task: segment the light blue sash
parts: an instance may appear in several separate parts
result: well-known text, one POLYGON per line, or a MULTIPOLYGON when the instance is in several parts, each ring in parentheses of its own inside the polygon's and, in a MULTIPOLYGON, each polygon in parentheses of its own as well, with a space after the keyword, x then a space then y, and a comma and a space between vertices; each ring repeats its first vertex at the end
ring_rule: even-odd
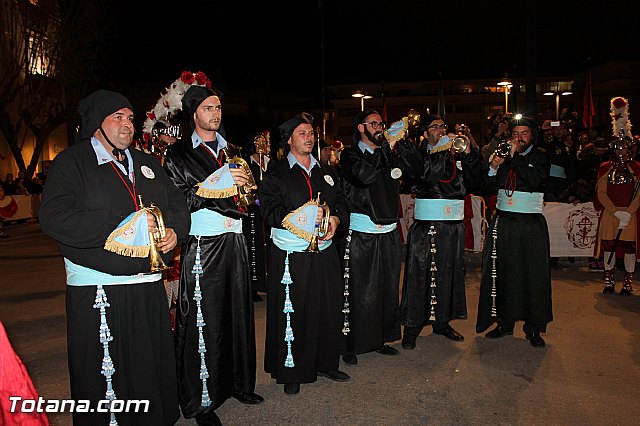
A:
POLYGON ((220 214, 211 210, 205 209, 201 209, 192 213, 191 214, 191 227, 189 233, 190 235, 207 236, 215 236, 230 232, 237 233, 242 233, 242 219, 234 219, 220 214))
MULTIPOLYGON (((271 237, 275 245, 282 250, 289 252, 302 252, 309 246, 309 242, 304 239, 298 237, 288 230, 277 228, 271 228, 271 237)), ((332 240, 325 241, 323 240, 318 240, 318 246, 321 251, 331 246, 332 240)))
POLYGON ((140 274, 129 276, 120 276, 112 275, 73 263, 68 259, 64 257, 65 268, 67 276, 67 285, 74 286, 108 285, 125 284, 134 284, 159 281, 162 277, 162 272, 150 274, 140 274))
POLYGON ((497 204, 496 206, 499 210, 518 213, 542 213, 543 209, 543 200, 544 194, 537 192, 526 192, 514 191, 511 196, 507 196, 506 192, 503 188, 498 191, 497 204))
POLYGON ((550 168, 550 172, 549 176, 554 177, 563 178, 567 178, 564 167, 559 166, 551 163, 550 168))
POLYGON ((358 213, 350 213, 350 224, 349 229, 359 232, 372 234, 387 233, 392 231, 397 228, 397 223, 390 224, 384 225, 375 224, 367 215, 358 213))
POLYGON ((430 221, 434 220, 443 221, 451 221, 462 220, 464 217, 464 200, 452 199, 422 199, 416 198, 415 203, 414 216, 415 220, 426 220, 430 221))

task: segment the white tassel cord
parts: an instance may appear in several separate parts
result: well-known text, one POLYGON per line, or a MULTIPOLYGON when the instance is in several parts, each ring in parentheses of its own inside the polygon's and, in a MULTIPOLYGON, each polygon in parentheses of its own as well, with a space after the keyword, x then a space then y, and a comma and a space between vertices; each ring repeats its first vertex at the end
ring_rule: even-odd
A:
POLYGON ((290 316, 294 311, 293 305, 290 299, 290 285, 293 284, 289 269, 289 256, 290 252, 287 252, 285 260, 285 267, 281 283, 285 285, 285 299, 283 311, 286 315, 286 324, 284 341, 287 343, 287 355, 283 366, 291 368, 295 367, 291 345, 294 340, 294 336, 290 321, 291 317, 290 316))
POLYGON ((198 331, 198 352, 200 355, 201 360, 200 371, 200 377, 202 384, 201 406, 206 407, 210 406, 211 402, 207 386, 207 380, 209 377, 209 373, 205 361, 206 347, 203 333, 203 329, 206 325, 204 319, 201 305, 202 295, 200 284, 200 276, 203 275, 203 270, 201 262, 201 257, 200 236, 196 236, 198 242, 196 252, 195 262, 191 272, 195 275, 195 286, 193 299, 196 303, 197 310, 196 319, 196 324, 198 331))
POLYGON ((350 311, 349 302, 349 288, 350 266, 349 267, 350 259, 350 244, 352 236, 352 230, 349 228, 348 235, 346 238, 346 243, 344 259, 344 276, 343 274, 344 282, 344 301, 343 310, 344 318, 342 332, 345 336, 350 332, 349 315, 350 311))
MULTIPOLYGON (((106 310, 110 305, 107 300, 107 296, 102 285, 97 285, 95 302, 92 308, 99 309, 100 319, 99 338, 100 342, 103 346, 103 359, 102 363, 101 374, 105 376, 107 388, 105 396, 105 400, 114 401, 116 396, 112 386, 112 377, 116 371, 111 357, 109 351, 109 344, 113 339, 108 325, 106 319, 106 310)), ((117 426, 118 424, 115 417, 115 413, 111 412, 109 426, 117 426)))
POLYGON ((436 315, 435 306, 437 305, 436 292, 436 276, 437 268, 435 259, 437 250, 436 249, 435 239, 436 233, 435 226, 431 225, 428 234, 431 238, 430 237, 431 246, 430 250, 431 254, 431 265, 430 270, 431 274, 430 287, 430 312, 429 321, 436 321, 436 315))

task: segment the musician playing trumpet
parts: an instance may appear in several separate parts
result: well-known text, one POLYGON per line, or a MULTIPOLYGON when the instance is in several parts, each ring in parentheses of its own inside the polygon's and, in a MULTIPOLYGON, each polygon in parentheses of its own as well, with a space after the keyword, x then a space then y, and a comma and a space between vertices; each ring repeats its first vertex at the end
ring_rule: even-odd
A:
POLYGON ((485 335, 488 339, 497 339, 513 334, 516 321, 524 321, 523 330, 532 347, 545 347, 545 342, 540 334, 545 332, 547 324, 553 319, 552 311, 549 236, 547 224, 542 212, 545 186, 549 177, 550 162, 545 152, 536 145, 538 130, 536 122, 532 119, 515 115, 510 122, 510 153, 504 158, 495 154, 482 182, 487 192, 497 194, 496 212, 491 222, 484 247, 482 280, 480 290, 476 328, 477 333, 485 332, 494 322, 498 325, 485 335))
MULTIPOLYGON (((343 333, 345 337, 345 346, 342 357, 345 364, 354 365, 359 361, 356 355, 373 351, 385 355, 397 355, 398 350, 386 344, 399 340, 401 336, 398 299, 402 249, 401 237, 397 225, 399 210, 399 181, 402 176, 400 160, 392 150, 397 141, 385 138, 385 125, 380 114, 375 110, 366 110, 355 114, 353 144, 342 153, 342 167, 345 193, 350 211, 350 222, 345 253, 345 291, 348 295, 348 311, 343 322, 343 333)), ((402 130, 406 135, 407 129, 402 130)))
POLYGON ((312 155, 315 139, 313 117, 307 113, 298 113, 279 127, 281 144, 287 152, 286 156, 271 166, 262 183, 259 193, 261 213, 266 225, 272 227, 269 265, 265 354, 265 370, 279 384, 283 384, 285 394, 298 394, 301 383, 313 383, 320 376, 336 381, 349 381, 349 376, 338 369, 339 365, 343 303, 344 297, 337 251, 332 239, 339 224, 348 222, 348 214, 340 180, 333 168, 318 162, 312 155), (320 204, 326 204, 330 213, 326 232, 317 231, 325 212, 320 204), (312 239, 317 243, 320 253, 309 251, 312 239))
MULTIPOLYGON (((480 183, 481 171, 480 153, 470 137, 466 144, 454 143, 458 134, 447 134, 447 126, 441 116, 430 115, 423 120, 421 126, 423 140, 419 149, 412 144, 401 141, 398 145, 399 153, 407 173, 414 183, 412 192, 416 193, 415 220, 409 231, 407 239, 407 254, 401 305, 401 319, 404 326, 402 345, 403 349, 413 349, 416 345, 416 340, 425 325, 432 325, 434 333, 455 341, 461 341, 465 338, 448 324, 452 319, 466 319, 467 315, 464 279, 464 244, 465 240, 464 209, 464 198, 480 183)), ((470 133, 468 127, 465 132, 470 133)))

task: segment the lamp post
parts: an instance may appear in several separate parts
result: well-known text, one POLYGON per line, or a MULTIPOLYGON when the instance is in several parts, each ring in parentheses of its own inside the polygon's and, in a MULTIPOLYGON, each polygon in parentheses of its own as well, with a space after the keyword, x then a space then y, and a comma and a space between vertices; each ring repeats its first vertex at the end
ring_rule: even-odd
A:
POLYGON ((364 94, 360 91, 358 90, 350 96, 356 98, 360 98, 361 111, 364 111, 364 100, 366 99, 370 99, 373 97, 364 93, 364 94))
POLYGON ((510 89, 513 85, 511 81, 510 82, 505 74, 505 77, 499 82, 497 84, 498 87, 502 87, 504 88, 505 98, 505 115, 508 114, 508 97, 510 89))
POLYGON ((570 91, 565 91, 561 92, 557 91, 556 92, 552 91, 548 91, 543 93, 544 96, 554 96, 555 94, 555 120, 557 121, 559 120, 560 100, 560 95, 565 96, 570 95, 573 93, 570 91))

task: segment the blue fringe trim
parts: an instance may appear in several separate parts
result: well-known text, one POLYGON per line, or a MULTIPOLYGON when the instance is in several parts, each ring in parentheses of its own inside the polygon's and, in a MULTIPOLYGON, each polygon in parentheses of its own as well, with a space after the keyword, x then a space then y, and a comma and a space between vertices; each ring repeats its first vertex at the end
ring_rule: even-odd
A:
POLYGON ((284 365, 286 367, 293 368, 295 365, 293 358, 291 346, 291 342, 294 341, 294 336, 290 320, 290 314, 294 312, 293 304, 290 299, 290 284, 293 284, 289 269, 289 256, 290 252, 287 252, 284 271, 281 283, 285 285, 285 299, 283 311, 286 315, 286 324, 284 341, 287 342, 287 351, 288 351, 284 365))
POLYGON ((203 275, 203 271, 201 259, 200 236, 196 236, 198 241, 194 265, 191 272, 195 275, 195 286, 193 299, 196 303, 197 310, 196 319, 196 324, 198 331, 198 352, 200 355, 200 377, 202 384, 201 406, 206 407, 211 406, 211 400, 208 392, 207 381, 209 374, 205 361, 206 347, 203 333, 203 329, 206 325, 204 319, 201 305, 202 293, 200 286, 200 276, 203 275))
MULTIPOLYGON (((109 352, 109 344, 113 339, 106 318, 106 310, 110 305, 107 300, 107 296, 102 285, 97 285, 95 302, 92 307, 99 310, 100 317, 99 338, 100 342, 103 346, 103 358, 102 362, 101 373, 106 379, 107 389, 105 395, 105 399, 109 401, 115 400, 116 396, 112 384, 112 377, 116 370, 109 352)), ((115 413, 111 412, 109 426, 117 426, 118 424, 115 417, 115 413)))

